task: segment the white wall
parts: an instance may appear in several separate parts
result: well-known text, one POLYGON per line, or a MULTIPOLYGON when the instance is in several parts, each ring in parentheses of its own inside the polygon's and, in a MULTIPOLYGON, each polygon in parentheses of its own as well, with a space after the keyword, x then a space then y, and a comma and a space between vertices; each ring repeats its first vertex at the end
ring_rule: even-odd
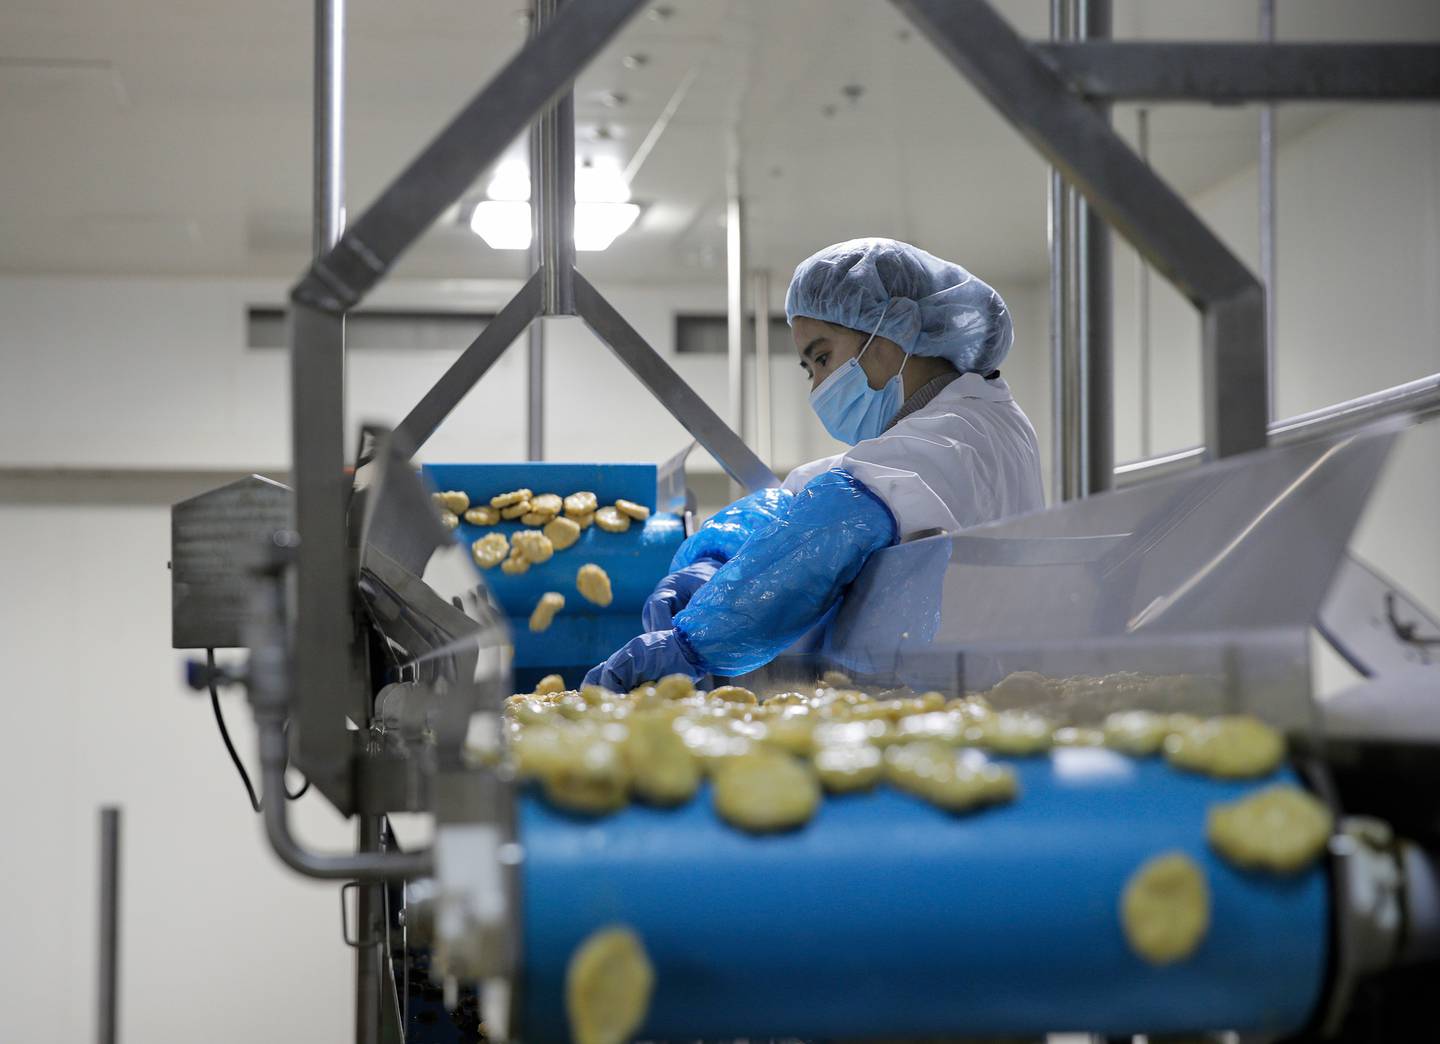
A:
MULTIPOLYGON (((1278 414, 1290 416, 1440 371, 1440 111, 1426 106, 1366 106, 1345 110, 1286 143, 1278 152, 1278 414)), ((1356 535, 1352 547, 1435 609, 1440 609, 1440 543, 1435 540, 1435 519, 1440 516, 1440 421, 1405 434, 1356 535)), ((1200 442, 1199 321, 1194 310, 1159 278, 1152 279, 1152 352, 1154 377, 1149 402, 1154 454, 1200 442)), ((1116 450, 1121 460, 1142 457, 1134 256, 1123 244, 1116 251, 1116 450)), ((1199 213, 1246 262, 1258 271, 1257 179, 1254 167, 1192 200, 1199 213)), ((1341 683, 1349 676, 1327 657, 1319 680, 1326 689, 1341 683)))

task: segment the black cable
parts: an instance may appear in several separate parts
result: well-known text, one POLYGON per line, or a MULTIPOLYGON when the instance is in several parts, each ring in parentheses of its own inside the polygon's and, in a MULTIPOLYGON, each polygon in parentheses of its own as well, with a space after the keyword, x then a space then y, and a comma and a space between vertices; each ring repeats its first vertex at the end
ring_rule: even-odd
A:
POLYGON ((224 744, 244 784, 253 810, 257 813, 261 811, 261 805, 248 774, 234 746, 225 723, 215 682, 216 668, 213 648, 207 648, 208 688, 217 725, 224 744))

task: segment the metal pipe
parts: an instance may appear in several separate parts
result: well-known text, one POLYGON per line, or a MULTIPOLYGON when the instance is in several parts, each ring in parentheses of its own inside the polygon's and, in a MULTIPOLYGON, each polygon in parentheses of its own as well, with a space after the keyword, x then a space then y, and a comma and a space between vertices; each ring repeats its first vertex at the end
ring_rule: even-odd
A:
MULTIPOLYGON (((344 476, 345 344, 344 315, 292 303, 289 319, 293 464, 296 530, 307 543, 296 564, 296 686, 303 695, 296 709, 296 760, 312 781, 340 808, 348 802, 348 745, 344 730, 344 717, 361 713, 367 708, 349 703, 349 594, 353 584, 348 561, 345 522, 350 485, 344 476)), ((344 211, 344 0, 315 0, 312 205, 313 249, 317 258, 332 249, 343 233, 344 211)))
MULTIPOLYGON (((1277 227, 1276 198, 1276 106, 1272 103, 1261 107, 1259 139, 1259 244, 1260 278, 1265 294, 1265 326, 1267 393, 1267 420, 1274 420, 1278 413, 1277 363, 1278 359, 1277 318, 1277 266, 1276 243, 1277 227)), ((1260 37, 1263 42, 1273 44, 1275 40, 1275 0, 1260 0, 1260 37)))
POLYGON ((282 716, 263 709, 258 701, 255 717, 259 734, 262 790, 262 817, 269 844, 284 864, 304 876, 334 880, 378 881, 398 880, 429 876, 434 872, 433 852, 429 849, 412 852, 361 852, 346 854, 319 854, 304 848, 292 834, 288 818, 288 803, 285 799, 285 773, 287 745, 282 716))
POLYGON ((771 401, 770 320, 769 305, 770 295, 769 270, 758 269, 754 272, 753 300, 755 355, 755 377, 756 451, 761 460, 770 461, 773 455, 771 401))
MULTIPOLYGON (((1082 368, 1081 403, 1082 445, 1077 479, 1079 496, 1087 496, 1110 489, 1113 479, 1114 454, 1113 441, 1113 283, 1109 227, 1092 206, 1077 199, 1077 292, 1079 361, 1082 368)), ((1074 24, 1081 40, 1105 39, 1111 34, 1111 0, 1076 0, 1078 7, 1074 24)), ((1109 121, 1109 105, 1095 104, 1095 108, 1109 121)))
MULTIPOLYGON (((541 115, 532 127, 531 146, 532 220, 540 270, 544 276, 543 315, 574 315, 573 275, 575 259, 573 230, 575 201, 574 110, 573 89, 566 89, 541 115)), ((532 37, 539 34, 553 19, 563 0, 535 0, 532 21, 532 37)))
POLYGON ((312 197, 312 254, 318 258, 335 245, 344 227, 344 150, 345 0, 315 0, 312 197))
POLYGON ((100 872, 97 1040, 100 1044, 115 1044, 118 1037, 119 923, 121 875, 121 810, 114 806, 105 806, 100 809, 100 872))
MULTIPOLYGON (((1144 257, 1136 252, 1136 272, 1137 276, 1136 297, 1137 312, 1136 317, 1140 395, 1139 428, 1141 455, 1148 458, 1152 453, 1152 394, 1151 287, 1150 268, 1144 257)), ((1149 165, 1149 110, 1141 107, 1137 112, 1137 153, 1149 165)))
POLYGON ((744 302, 743 209, 739 165, 739 147, 737 134, 731 130, 727 179, 726 233, 727 293, 727 348, 731 427, 743 442, 745 431, 745 412, 743 379, 744 329, 744 302))
MULTIPOLYGON (((1071 427, 1077 418, 1067 403, 1073 387, 1072 369, 1066 363, 1071 354, 1069 281, 1071 272, 1069 191, 1060 170, 1051 168, 1048 204, 1048 228, 1050 259, 1051 427, 1051 470, 1052 500, 1057 502, 1069 499, 1066 477, 1074 471, 1067 458, 1070 448, 1079 444, 1079 433, 1071 427)), ((1050 37, 1057 41, 1069 38, 1069 0, 1050 0, 1050 37)))
MULTIPOLYGON (((1269 442, 1273 445, 1285 445, 1348 432, 1385 417, 1406 414, 1421 418, 1440 412, 1440 372, 1429 376, 1284 419, 1268 426, 1269 442)), ((1204 447, 1192 447, 1159 456, 1125 463, 1115 467, 1116 485, 1131 485, 1138 481, 1166 477, 1203 462, 1205 455, 1204 447)))

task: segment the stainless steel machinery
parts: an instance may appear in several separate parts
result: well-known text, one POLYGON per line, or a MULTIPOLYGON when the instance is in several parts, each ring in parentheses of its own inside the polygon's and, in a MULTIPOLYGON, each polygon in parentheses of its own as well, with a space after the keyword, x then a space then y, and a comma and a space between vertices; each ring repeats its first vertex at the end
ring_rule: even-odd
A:
MULTIPOLYGON (((1437 98, 1440 49, 1433 45, 1028 44, 981 0, 897 0, 897 6, 1115 228, 1204 312, 1206 447, 1118 469, 1118 480, 1147 482, 969 533, 929 538, 877 553, 822 634, 772 667, 757 685, 840 667, 870 685, 973 689, 1018 670, 1100 676, 1137 670, 1204 679, 1176 705, 1200 712, 1246 708, 1286 730, 1294 757, 1281 774, 1321 795, 1342 818, 1326 863, 1281 888, 1214 865, 1221 929, 1194 963, 1171 972, 1139 966, 1117 942, 1112 899, 1120 866, 1144 848, 1173 845, 1205 857, 1196 819, 1206 803, 1236 787, 1174 777, 1104 755, 1051 757, 1023 767, 1028 802, 976 821, 950 819, 889 792, 829 805, 805 831, 764 841, 721 830, 703 798, 672 815, 637 808, 597 822, 562 816, 513 784, 501 750, 500 701, 512 688, 512 643, 503 611, 431 510, 409 458, 536 314, 577 314, 743 486, 768 486, 776 478, 573 267, 570 82, 641 5, 640 0, 542 3, 532 39, 348 229, 339 228, 342 0, 317 2, 316 259, 291 292, 294 492, 252 478, 175 508, 176 646, 247 646, 248 666, 236 675, 197 665, 196 684, 244 682, 260 729, 263 813, 270 845, 290 868, 356 888, 357 1040, 442 1039, 410 1017, 426 999, 405 986, 419 959, 450 1011, 482 1015, 489 1038, 560 1039, 564 962, 586 930, 618 919, 641 926, 658 964, 646 1037, 998 1035, 1074 1029, 1106 1034, 1240 1030, 1264 1036, 1416 1039, 1440 945, 1432 752, 1439 735, 1428 728, 1374 730, 1377 687, 1323 707, 1313 700, 1305 638, 1316 619, 1357 662, 1383 664, 1392 639, 1425 661, 1412 673, 1369 671, 1421 710, 1400 712, 1411 725, 1432 712, 1428 621, 1392 591, 1390 637, 1361 638, 1354 606, 1385 592, 1344 561, 1345 544, 1397 430, 1361 428, 1380 416, 1430 413, 1440 400, 1437 377, 1285 422, 1267 418, 1263 294, 1256 279, 1114 133, 1097 107, 1116 98, 1437 98), (343 458, 344 315, 515 136, 539 118, 538 270, 393 433, 369 432, 352 478, 343 458), (354 852, 312 853, 290 834, 283 788, 288 763, 358 827, 354 852), (399 811, 429 812, 435 827, 427 848, 402 849, 385 820, 399 811), (1368 786, 1403 747, 1408 776, 1393 786, 1368 786)), ((1102 425, 1075 443, 1109 484, 1102 425)), ((1105 709, 1103 696, 1050 712, 1083 721, 1105 709)))

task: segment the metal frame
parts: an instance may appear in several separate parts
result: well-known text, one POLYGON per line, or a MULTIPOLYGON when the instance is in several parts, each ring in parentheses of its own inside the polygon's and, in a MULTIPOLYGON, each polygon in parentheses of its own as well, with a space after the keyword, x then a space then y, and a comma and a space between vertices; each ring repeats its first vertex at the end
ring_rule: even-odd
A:
MULTIPOLYGON (((296 568, 295 660, 297 763, 341 811, 353 811, 353 747, 343 722, 368 720, 368 692, 352 675, 354 636, 350 608, 353 589, 345 524, 349 485, 343 458, 343 316, 376 285, 402 253, 537 116, 534 207, 539 265, 534 275, 405 418, 396 433, 417 450, 516 337, 541 315, 579 315, 736 480, 751 489, 778 484, 778 479, 573 267, 573 105, 568 92, 575 77, 640 7, 644 0, 594 0, 566 5, 542 0, 534 33, 523 49, 482 89, 354 223, 330 242, 291 291, 292 403, 296 525, 303 547, 296 568)), ((338 67, 336 39, 317 33, 317 112, 330 112, 333 96, 322 94, 318 79, 338 67)), ((338 163, 338 156, 318 144, 327 133, 317 120, 317 163, 338 163)), ((338 179, 317 174, 317 191, 338 192, 338 179)), ((333 212, 330 198, 317 196, 317 211, 333 212)))
MULTIPOLYGON (((1195 461, 1261 448, 1271 438, 1290 440, 1399 412, 1429 411, 1440 398, 1440 374, 1271 425, 1265 291, 1260 281, 1110 127, 1091 102, 1133 101, 1230 103, 1290 100, 1434 100, 1440 97, 1440 44, 1117 43, 1112 41, 1027 43, 983 0, 891 0, 971 83, 1146 260, 1201 310, 1205 446, 1115 468, 1117 482, 1165 472, 1195 461)), ((1065 308, 1069 266, 1087 263, 1054 241, 1070 236, 1058 180, 1052 188, 1052 306, 1065 308)), ((1062 382, 1073 369, 1062 355, 1054 360, 1055 374, 1062 382)), ((1060 396, 1073 402, 1078 391, 1066 386, 1060 396)), ((1093 451, 1088 438, 1078 447, 1081 455, 1093 451)))
POLYGON ((1202 311, 1205 427, 1207 449, 1218 458, 1265 445, 1266 397, 1264 365, 1263 290, 1254 275, 1166 184, 1120 138, 1105 119, 1034 46, 1026 42, 983 0, 892 0, 982 95, 1084 195, 1089 205, 1202 311))

